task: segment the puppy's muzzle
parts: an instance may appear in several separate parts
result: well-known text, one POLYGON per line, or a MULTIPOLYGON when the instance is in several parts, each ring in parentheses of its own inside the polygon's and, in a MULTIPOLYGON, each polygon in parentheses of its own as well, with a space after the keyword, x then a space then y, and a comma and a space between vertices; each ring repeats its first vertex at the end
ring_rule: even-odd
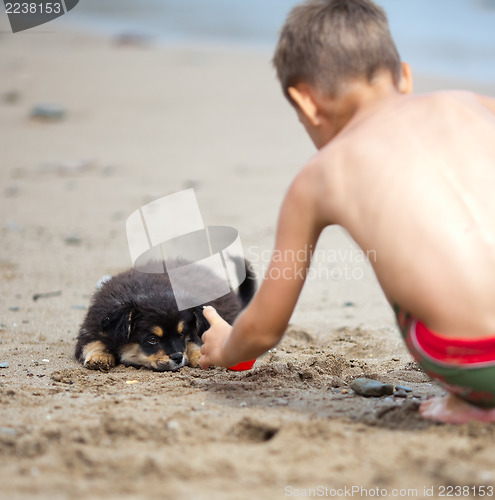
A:
POLYGON ((157 364, 157 365, 154 369, 158 371, 176 371, 188 364, 188 358, 186 354, 180 353, 175 353, 170 355, 169 356, 170 360, 162 363, 157 364))

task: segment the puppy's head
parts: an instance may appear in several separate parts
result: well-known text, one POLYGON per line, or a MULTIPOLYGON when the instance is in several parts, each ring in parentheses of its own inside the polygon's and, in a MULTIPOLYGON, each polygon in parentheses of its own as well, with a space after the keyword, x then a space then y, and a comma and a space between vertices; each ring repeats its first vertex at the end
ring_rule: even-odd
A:
MULTIPOLYGON (((113 337, 119 337, 117 349, 121 363, 138 367, 143 366, 156 371, 175 371, 184 366, 188 365, 187 347, 190 342, 200 345, 202 333, 209 327, 203 316, 201 308, 197 308, 181 311, 162 311, 130 305, 117 311, 113 322, 107 317, 119 333, 113 337)), ((107 330, 111 329, 111 325, 107 325, 107 330)))

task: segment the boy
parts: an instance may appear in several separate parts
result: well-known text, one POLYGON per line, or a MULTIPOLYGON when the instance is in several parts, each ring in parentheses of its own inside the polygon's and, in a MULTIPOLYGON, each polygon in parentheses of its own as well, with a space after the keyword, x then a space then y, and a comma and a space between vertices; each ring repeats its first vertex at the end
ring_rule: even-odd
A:
POLYGON ((424 402, 420 410, 424 417, 450 422, 463 422, 473 419, 495 422, 495 195, 495 100, 460 91, 413 96, 410 66, 401 62, 388 28, 385 12, 370 0, 311 0, 293 9, 282 30, 273 61, 285 94, 318 150, 293 181, 283 202, 278 223, 275 252, 264 282, 248 307, 230 328, 210 307, 203 312, 212 327, 204 334, 200 366, 229 366, 258 356, 280 341, 295 306, 310 262, 297 262, 290 258, 314 247, 322 230, 331 223, 343 226, 364 251, 375 251, 374 271, 395 312, 408 348, 432 379, 439 381, 448 390, 448 396, 424 402))

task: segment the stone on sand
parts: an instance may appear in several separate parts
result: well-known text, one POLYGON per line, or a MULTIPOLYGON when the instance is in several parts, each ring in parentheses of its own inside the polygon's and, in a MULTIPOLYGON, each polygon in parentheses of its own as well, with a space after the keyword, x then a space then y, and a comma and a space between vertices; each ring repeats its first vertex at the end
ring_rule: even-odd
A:
POLYGON ((393 385, 380 382, 376 380, 364 378, 358 378, 353 381, 350 386, 353 391, 357 394, 361 395, 365 397, 379 397, 385 395, 389 395, 393 394, 394 390, 393 385))

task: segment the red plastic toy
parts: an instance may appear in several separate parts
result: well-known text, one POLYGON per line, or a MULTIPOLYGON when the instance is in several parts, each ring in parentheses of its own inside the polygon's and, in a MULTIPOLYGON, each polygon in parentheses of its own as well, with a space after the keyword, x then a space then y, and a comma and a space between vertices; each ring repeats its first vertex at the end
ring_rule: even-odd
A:
POLYGON ((256 360, 255 358, 255 360, 245 361, 247 362, 242 362, 232 367, 227 368, 230 370, 237 371, 243 371, 250 370, 253 366, 256 360))

